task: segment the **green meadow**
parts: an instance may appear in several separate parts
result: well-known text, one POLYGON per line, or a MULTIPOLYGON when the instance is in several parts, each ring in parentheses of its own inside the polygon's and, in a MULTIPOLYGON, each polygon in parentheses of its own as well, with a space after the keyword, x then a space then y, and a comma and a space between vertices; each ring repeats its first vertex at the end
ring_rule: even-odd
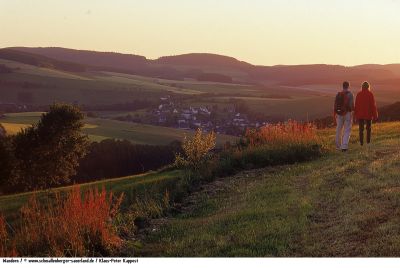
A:
MULTIPOLYGON (((88 135, 92 141, 100 141, 106 139, 125 139, 137 144, 165 145, 177 140, 180 141, 185 137, 185 135, 189 137, 193 135, 193 131, 157 126, 134 123, 105 119, 86 118, 84 122, 83 132, 88 135)), ((29 113, 15 113, 5 114, 3 118, 0 118, 0 122, 9 134, 15 134, 23 128, 32 125, 38 121, 42 113, 40 112, 31 112, 29 113)), ((229 141, 231 142, 236 140, 235 137, 227 135, 217 135, 217 144, 223 144, 229 141)))

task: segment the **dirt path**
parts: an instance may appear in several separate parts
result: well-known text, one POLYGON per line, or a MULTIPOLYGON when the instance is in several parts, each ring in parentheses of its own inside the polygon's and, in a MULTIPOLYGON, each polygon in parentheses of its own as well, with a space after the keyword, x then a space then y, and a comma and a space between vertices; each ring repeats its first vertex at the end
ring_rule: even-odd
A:
MULTIPOLYGON (((384 251, 376 245, 390 236, 381 229, 398 223, 399 209, 393 199, 393 195, 388 193, 387 189, 398 189, 386 186, 395 183, 386 171, 392 170, 392 165, 399 163, 398 153, 400 148, 373 150, 365 154, 365 158, 360 161, 350 164, 341 172, 334 174, 328 172, 322 182, 314 191, 315 195, 312 202, 314 209, 309 216, 310 227, 304 255, 310 256, 339 256, 343 257, 366 256, 393 256, 393 251, 388 249, 384 251)), ((383 247, 390 247, 386 241, 383 247)), ((395 248, 396 256, 400 253, 395 248)))

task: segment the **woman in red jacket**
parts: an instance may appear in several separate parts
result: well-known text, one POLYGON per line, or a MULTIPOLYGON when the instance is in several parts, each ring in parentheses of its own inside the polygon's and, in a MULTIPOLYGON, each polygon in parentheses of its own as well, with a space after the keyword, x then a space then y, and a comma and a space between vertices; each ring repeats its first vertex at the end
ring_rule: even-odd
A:
POLYGON ((370 90, 370 85, 367 81, 362 84, 362 90, 357 94, 355 104, 355 111, 354 115, 355 119, 359 121, 359 129, 360 145, 363 146, 364 142, 364 127, 366 124, 367 135, 366 140, 369 145, 371 138, 371 128, 372 120, 377 120, 378 114, 375 99, 373 94, 370 90))

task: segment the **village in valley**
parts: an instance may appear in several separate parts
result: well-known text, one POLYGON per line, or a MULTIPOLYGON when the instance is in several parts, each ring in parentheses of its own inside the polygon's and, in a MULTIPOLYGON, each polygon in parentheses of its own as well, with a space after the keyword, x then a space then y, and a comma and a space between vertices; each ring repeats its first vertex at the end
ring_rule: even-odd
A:
MULTIPOLYGON (((105 119, 111 119, 120 121, 140 123, 189 130, 201 129, 207 132, 214 131, 218 134, 225 134, 237 136, 242 135, 247 128, 257 128, 267 124, 265 121, 252 119, 251 116, 237 108, 237 105, 231 104, 221 107, 217 105, 192 105, 175 100, 169 95, 159 98, 158 102, 154 102, 152 106, 142 109, 143 112, 139 115, 135 111, 136 109, 129 111, 123 116, 112 116, 115 107, 110 108, 110 114, 105 115, 98 111, 81 107, 86 113, 88 117, 97 117, 105 119), (136 113, 133 117, 131 113, 136 113)), ((25 104, 17 103, 0 103, 0 117, 4 117, 3 113, 14 113, 34 111, 39 111, 45 107, 37 107, 25 104)), ((77 102, 74 105, 80 106, 77 102)))
POLYGON ((248 128, 257 128, 268 123, 264 122, 252 121, 247 114, 238 112, 234 104, 222 109, 216 105, 212 106, 187 106, 175 103, 173 99, 169 96, 160 98, 159 106, 151 111, 152 124, 178 128, 183 129, 196 129, 200 128, 205 131, 214 131, 218 134, 240 135, 248 128))

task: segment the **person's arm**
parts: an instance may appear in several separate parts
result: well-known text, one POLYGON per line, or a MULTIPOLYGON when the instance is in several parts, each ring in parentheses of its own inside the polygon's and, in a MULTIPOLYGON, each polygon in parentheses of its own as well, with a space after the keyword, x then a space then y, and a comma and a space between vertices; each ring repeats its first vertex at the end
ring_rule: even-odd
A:
POLYGON ((378 118, 378 113, 376 103, 374 96, 374 95, 371 91, 370 105, 371 105, 370 107, 372 108, 372 112, 373 120, 377 120, 378 118))
POLYGON ((333 118, 336 123, 336 111, 337 99, 337 95, 335 98, 333 109, 333 118))
POLYGON ((356 96, 354 108, 353 121, 356 122, 357 122, 357 119, 359 111, 359 102, 358 93, 356 96))
POLYGON ((354 96, 351 92, 350 95, 351 95, 350 102, 350 106, 351 112, 354 112, 355 109, 354 96))

